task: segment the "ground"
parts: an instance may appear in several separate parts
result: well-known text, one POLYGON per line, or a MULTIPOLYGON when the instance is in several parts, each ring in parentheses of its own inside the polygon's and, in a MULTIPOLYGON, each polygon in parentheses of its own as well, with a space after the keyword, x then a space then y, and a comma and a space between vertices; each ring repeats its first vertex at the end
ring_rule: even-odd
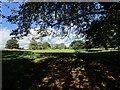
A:
POLYGON ((83 88, 86 89, 94 90, 98 90, 102 89, 105 90, 120 89, 120 51, 101 52, 89 53, 85 51, 78 52, 70 51, 65 51, 61 52, 57 50, 57 52, 54 51, 52 52, 49 51, 48 53, 44 51, 21 51, 13 50, 15 51, 7 50, 3 50, 2 53, 2 70, 3 76, 2 74, 3 81, 3 90, 9 89, 18 90, 45 90, 43 89, 51 90, 62 89, 67 90, 71 89, 71 90, 83 88))

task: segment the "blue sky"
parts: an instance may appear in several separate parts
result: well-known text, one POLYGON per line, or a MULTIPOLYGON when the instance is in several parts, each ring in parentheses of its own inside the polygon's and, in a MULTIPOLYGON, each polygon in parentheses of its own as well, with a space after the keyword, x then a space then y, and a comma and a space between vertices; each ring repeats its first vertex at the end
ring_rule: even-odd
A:
MULTIPOLYGON (((11 38, 10 34, 13 29, 17 28, 17 26, 8 22, 7 22, 5 18, 3 18, 2 21, 2 27, 0 27, 0 36, 3 38, 0 38, 0 49, 4 49, 5 47, 5 45, 8 39, 9 40, 11 38)), ((11 12, 7 7, 7 6, 4 5, 6 4, 10 6, 12 7, 10 8, 14 8, 18 9, 19 4, 21 4, 21 2, 17 3, 9 2, 2 2, 2 14, 4 15, 8 15, 13 14, 11 12)), ((24 40, 19 40, 20 47, 28 48, 28 46, 29 42, 27 38, 22 39, 24 40)))
MULTIPOLYGON (((7 21, 4 17, 2 20, 2 27, 0 27, 0 33, 1 35, 0 36, 3 38, 0 38, 0 49, 4 49, 5 47, 5 45, 8 39, 9 40, 11 38, 10 34, 13 29, 17 28, 17 25, 13 24, 12 24, 8 22, 7 21)), ((2 14, 6 16, 9 15, 11 15, 12 14, 10 9, 8 9, 8 7, 6 5, 10 6, 11 8, 20 9, 18 8, 21 3, 22 5, 22 2, 17 3, 9 2, 2 2, 2 14)), ((30 42, 30 41, 28 37, 24 37, 23 39, 19 40, 18 40, 20 47, 25 47, 23 48, 27 49, 30 42)), ((55 42, 59 44, 59 43, 63 43, 64 41, 65 40, 61 39, 60 40, 57 38, 50 41, 50 43, 51 43, 55 42)), ((43 40, 46 41, 47 43, 47 40, 43 40)), ((67 42, 66 45, 68 45, 67 42)))
MULTIPOLYGON (((8 5, 12 8, 16 8, 17 10, 20 3, 21 5, 20 1, 19 3, 7 2, 2 2, 2 14, 5 15, 11 15, 12 14, 10 10, 11 9, 6 8, 8 7, 4 5, 8 5)), ((3 28, 6 27, 11 31, 13 29, 17 28, 17 25, 13 24, 10 23, 6 21, 7 20, 3 18, 2 21, 2 26, 3 28)))
MULTIPOLYGON (((8 34, 10 34, 12 30, 17 28, 17 25, 12 24, 6 21, 6 19, 2 19, 2 27, 0 29, 0 33, 2 37, 0 40, 0 49, 4 49, 5 47, 5 45, 7 41, 8 40, 12 37, 8 34)), ((4 5, 7 5, 11 7, 11 8, 20 9, 18 8, 21 3, 22 5, 22 2, 17 3, 11 2, 2 2, 2 14, 6 16, 9 15, 11 15, 12 14, 10 10, 10 8, 9 10, 7 6, 4 5)), ((73 35, 71 35, 71 39, 66 42, 65 40, 66 40, 66 38, 64 39, 61 38, 60 40, 58 37, 53 39, 50 40, 52 41, 48 40, 48 42, 53 43, 58 43, 56 44, 63 43, 64 43, 64 41, 67 46, 72 42, 70 41, 73 41, 72 37, 73 39, 73 35)), ((19 40, 18 41, 20 45, 20 47, 23 47, 27 49, 30 42, 30 39, 29 41, 28 37, 23 38, 25 39, 19 40)), ((47 43, 47 40, 43 40, 46 41, 47 43)))

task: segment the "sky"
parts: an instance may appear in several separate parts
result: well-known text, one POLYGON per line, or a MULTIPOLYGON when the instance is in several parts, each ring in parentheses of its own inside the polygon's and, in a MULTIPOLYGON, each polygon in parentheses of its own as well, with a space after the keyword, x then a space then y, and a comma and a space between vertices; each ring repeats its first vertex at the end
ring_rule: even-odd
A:
MULTIPOLYGON (((8 40, 13 36, 10 36, 11 31, 16 28, 17 28, 17 25, 12 24, 6 21, 6 19, 2 19, 2 27, 0 27, 0 37, 3 37, 1 38, 0 39, 0 49, 5 49, 5 45, 7 41, 8 40)), ((57 37, 53 39, 52 37, 50 40, 50 37, 44 38, 43 42, 48 42, 52 44, 56 44, 65 43, 66 46, 70 46, 68 45, 73 41, 72 36, 73 38, 74 34, 72 34, 69 40, 66 42, 67 38, 62 39, 62 37, 60 40, 60 37, 57 37), (49 38, 49 40, 46 39, 49 38)), ((9 2, 2 2, 2 14, 5 15, 10 15, 11 13, 11 11, 7 8, 8 7, 4 5, 6 4, 10 6, 12 7, 10 8, 14 8, 19 9, 18 7, 21 3, 22 5, 22 2, 17 3, 9 2)), ((22 38, 24 39, 19 39, 18 42, 20 46, 21 47, 22 47, 26 49, 28 49, 30 41, 30 37, 32 37, 32 35, 29 35, 29 36, 22 38)), ((36 33, 32 30, 31 29, 32 34, 34 34, 36 33)), ((40 42, 42 41, 38 40, 36 41, 40 42)), ((49 28, 47 29, 52 29, 50 28, 49 28)))
MULTIPOLYGON (((10 10, 10 9, 7 8, 7 6, 5 6, 6 4, 10 6, 11 6, 11 9, 13 7, 18 9, 19 4, 22 4, 19 2, 20 3, 7 2, 2 2, 2 14, 4 15, 8 15, 12 14, 10 10)), ((4 17, 2 20, 2 26, 3 28, 6 27, 11 30, 16 28, 17 26, 18 25, 12 24, 9 23, 9 21, 8 23, 4 17)))

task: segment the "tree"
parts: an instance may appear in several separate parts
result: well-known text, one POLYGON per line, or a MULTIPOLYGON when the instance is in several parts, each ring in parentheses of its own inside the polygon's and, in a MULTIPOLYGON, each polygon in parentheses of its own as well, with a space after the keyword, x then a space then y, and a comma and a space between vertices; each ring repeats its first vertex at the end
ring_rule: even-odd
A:
POLYGON ((34 50, 38 49, 37 48, 37 44, 38 45, 36 41, 34 40, 30 42, 29 45, 29 49, 34 50))
MULTIPOLYGON (((118 29, 114 30, 116 34, 114 39, 116 40, 116 44, 120 49, 120 24, 119 26, 120 20, 120 3, 111 2, 106 3, 100 2, 99 3, 95 2, 76 2, 72 3, 68 2, 42 2, 36 3, 30 2, 26 2, 19 6, 20 9, 17 11, 16 12, 12 9, 15 13, 11 14, 13 15, 5 16, 2 17, 6 17, 8 21, 14 24, 18 25, 18 28, 12 31, 11 35, 15 35, 19 37, 20 37, 28 35, 30 33, 29 30, 34 26, 32 26, 33 24, 40 27, 40 30, 37 30, 38 34, 40 34, 40 37, 44 37, 49 35, 52 34, 57 34, 58 36, 58 33, 49 33, 49 31, 45 29, 49 27, 54 28, 52 27, 61 29, 62 32, 59 35, 63 37, 69 37, 70 34, 68 33, 71 31, 71 27, 74 27, 74 31, 76 35, 76 36, 83 32, 88 31, 89 31, 92 25, 95 20, 107 21, 111 22, 116 25, 118 29), (68 30, 64 29, 68 26, 68 30), (18 35, 19 33, 19 36, 18 35)), ((101 42, 100 42, 107 50, 108 39, 105 35, 104 41, 103 43, 101 42)), ((102 32, 108 34, 106 31, 106 26, 103 27, 105 31, 102 32)), ((91 35, 93 34, 85 33, 87 36, 87 34, 91 35)), ((91 36, 89 40, 93 37, 91 36)), ((109 26, 108 24, 107 28, 109 26)), ((96 37, 98 36, 96 35, 95 35, 96 37)), ((96 39, 91 39, 94 40, 96 39)), ((94 42, 96 42, 95 40, 94 42)), ((99 43, 98 41, 97 43, 99 43)))
POLYGON ((37 41, 33 40, 34 41, 31 41, 29 45, 29 49, 34 50, 39 50, 46 49, 50 49, 51 47, 49 43, 47 42, 42 43, 38 44, 37 41))
POLYGON ((93 47, 101 47, 103 46, 107 51, 108 49, 108 47, 118 47, 120 49, 120 26, 119 22, 120 24, 120 6, 119 8, 120 4, 118 3, 114 3, 111 7, 110 5, 108 16, 106 18, 100 17, 102 18, 98 20, 94 20, 91 24, 89 28, 85 31, 83 32, 86 34, 84 34, 87 40, 89 40, 92 44, 93 47))
POLYGON ((42 45, 37 45, 37 50, 42 50, 43 49, 42 45))
POLYGON ((108 49, 108 47, 111 43, 112 42, 116 39, 113 39, 115 34, 115 32, 113 30, 117 27, 115 25, 111 23, 106 20, 95 20, 97 21, 93 21, 91 27, 87 30, 85 31, 86 39, 90 41, 88 42, 91 42, 92 47, 102 47, 103 46, 107 51, 108 49))
POLYGON ((50 45, 48 42, 43 42, 45 43, 42 43, 41 47, 42 45, 42 49, 50 49, 51 46, 50 45))
POLYGON ((93 48, 92 45, 93 44, 89 41, 85 41, 85 45, 84 48, 89 49, 93 48))
POLYGON ((70 44, 70 48, 71 47, 76 50, 79 49, 83 49, 85 44, 83 41, 79 40, 75 41, 74 41, 70 44))
POLYGON ((67 48, 65 44, 63 43, 59 43, 61 44, 52 44, 51 47, 53 49, 66 49, 67 48))
POLYGON ((10 49, 19 49, 19 45, 17 40, 15 39, 11 39, 7 41, 5 48, 10 49))
POLYGON ((63 43, 61 43, 59 48, 62 49, 66 49, 66 45, 63 43))
POLYGON ((100 47, 102 46, 107 50, 110 45, 110 47, 113 46, 111 47, 115 46, 114 47, 118 46, 119 49, 120 44, 119 42, 120 38, 119 36, 120 32, 120 27, 119 27, 120 25, 118 24, 120 21, 120 14, 119 16, 120 12, 119 10, 120 8, 118 6, 118 4, 114 4, 109 10, 110 11, 108 15, 109 15, 109 16, 105 18, 101 17, 101 19, 99 20, 95 20, 91 22, 93 23, 91 23, 89 28, 85 31, 84 32, 85 37, 86 35, 86 39, 88 39, 91 43, 92 41, 92 45, 95 47, 96 46, 100 47), (118 8, 116 8, 117 6, 118 8))
POLYGON ((56 49, 60 49, 60 45, 59 44, 55 44, 54 47, 56 49))
MULTIPOLYGON (((66 35, 67 32, 64 29, 67 26, 71 27, 76 26, 76 30, 80 31, 82 26, 83 27, 87 25, 86 24, 90 22, 90 20, 94 20, 96 16, 94 15, 99 14, 97 15, 106 14, 107 16, 108 12, 109 11, 105 11, 114 3, 107 3, 107 5, 103 3, 87 2, 86 3, 80 2, 72 2, 74 3, 66 2, 31 2, 26 2, 19 6, 20 9, 15 12, 13 12, 14 11, 16 11, 12 9, 13 15, 6 16, 6 17, 8 20, 10 22, 18 25, 18 28, 14 30, 13 30, 12 34, 14 35, 21 34, 23 36, 29 34, 29 30, 32 28, 32 24, 36 25, 41 27, 41 29, 46 28, 50 26, 55 28, 59 28, 63 29, 63 32, 64 33, 61 33, 66 35), (98 4, 102 4, 100 5, 98 7, 98 4), (103 4, 104 8, 102 6, 103 4)), ((46 36, 47 34, 45 30, 43 31, 39 30, 38 32, 41 34, 42 32, 42 37, 46 36)), ((11 9, 9 6, 7 7, 11 9)))

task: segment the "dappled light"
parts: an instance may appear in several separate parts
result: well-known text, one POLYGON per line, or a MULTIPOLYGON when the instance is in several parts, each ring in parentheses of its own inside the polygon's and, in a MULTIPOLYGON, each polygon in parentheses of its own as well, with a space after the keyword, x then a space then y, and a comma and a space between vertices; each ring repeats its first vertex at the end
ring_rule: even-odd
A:
POLYGON ((15 56, 15 54, 11 54, 7 55, 7 52, 3 52, 3 89, 9 89, 30 90, 36 90, 49 89, 47 90, 56 89, 60 90, 63 89, 67 90, 70 89, 89 89, 93 90, 108 89, 120 89, 120 66, 119 68, 120 62, 120 58, 118 55, 120 54, 119 50, 118 52, 94 53, 63 53, 55 54, 57 53, 47 54, 39 53, 39 54, 41 57, 34 59, 22 58, 18 58, 17 60, 17 57, 21 57, 19 56, 24 54, 21 54, 26 52, 16 52, 16 60, 12 60, 12 55, 15 56), (11 58, 7 60, 6 58, 11 58), (69 59, 68 57, 69 55, 69 59))
MULTIPOLYGON (((2 89, 7 90, 11 89, 14 90, 74 90, 78 89, 93 90, 120 90, 120 3, 116 2, 107 3, 101 2, 71 2, 73 3, 65 2, 25 2, 19 2, 15 4, 6 2, 2 3, 3 14, 1 14, 3 21, 3 28, 8 29, 11 36, 7 35, 3 38, 3 43, 1 42, 2 62, 2 74, 3 78, 2 89)), ((1 27, 2 33, 3 31, 1 27)))

